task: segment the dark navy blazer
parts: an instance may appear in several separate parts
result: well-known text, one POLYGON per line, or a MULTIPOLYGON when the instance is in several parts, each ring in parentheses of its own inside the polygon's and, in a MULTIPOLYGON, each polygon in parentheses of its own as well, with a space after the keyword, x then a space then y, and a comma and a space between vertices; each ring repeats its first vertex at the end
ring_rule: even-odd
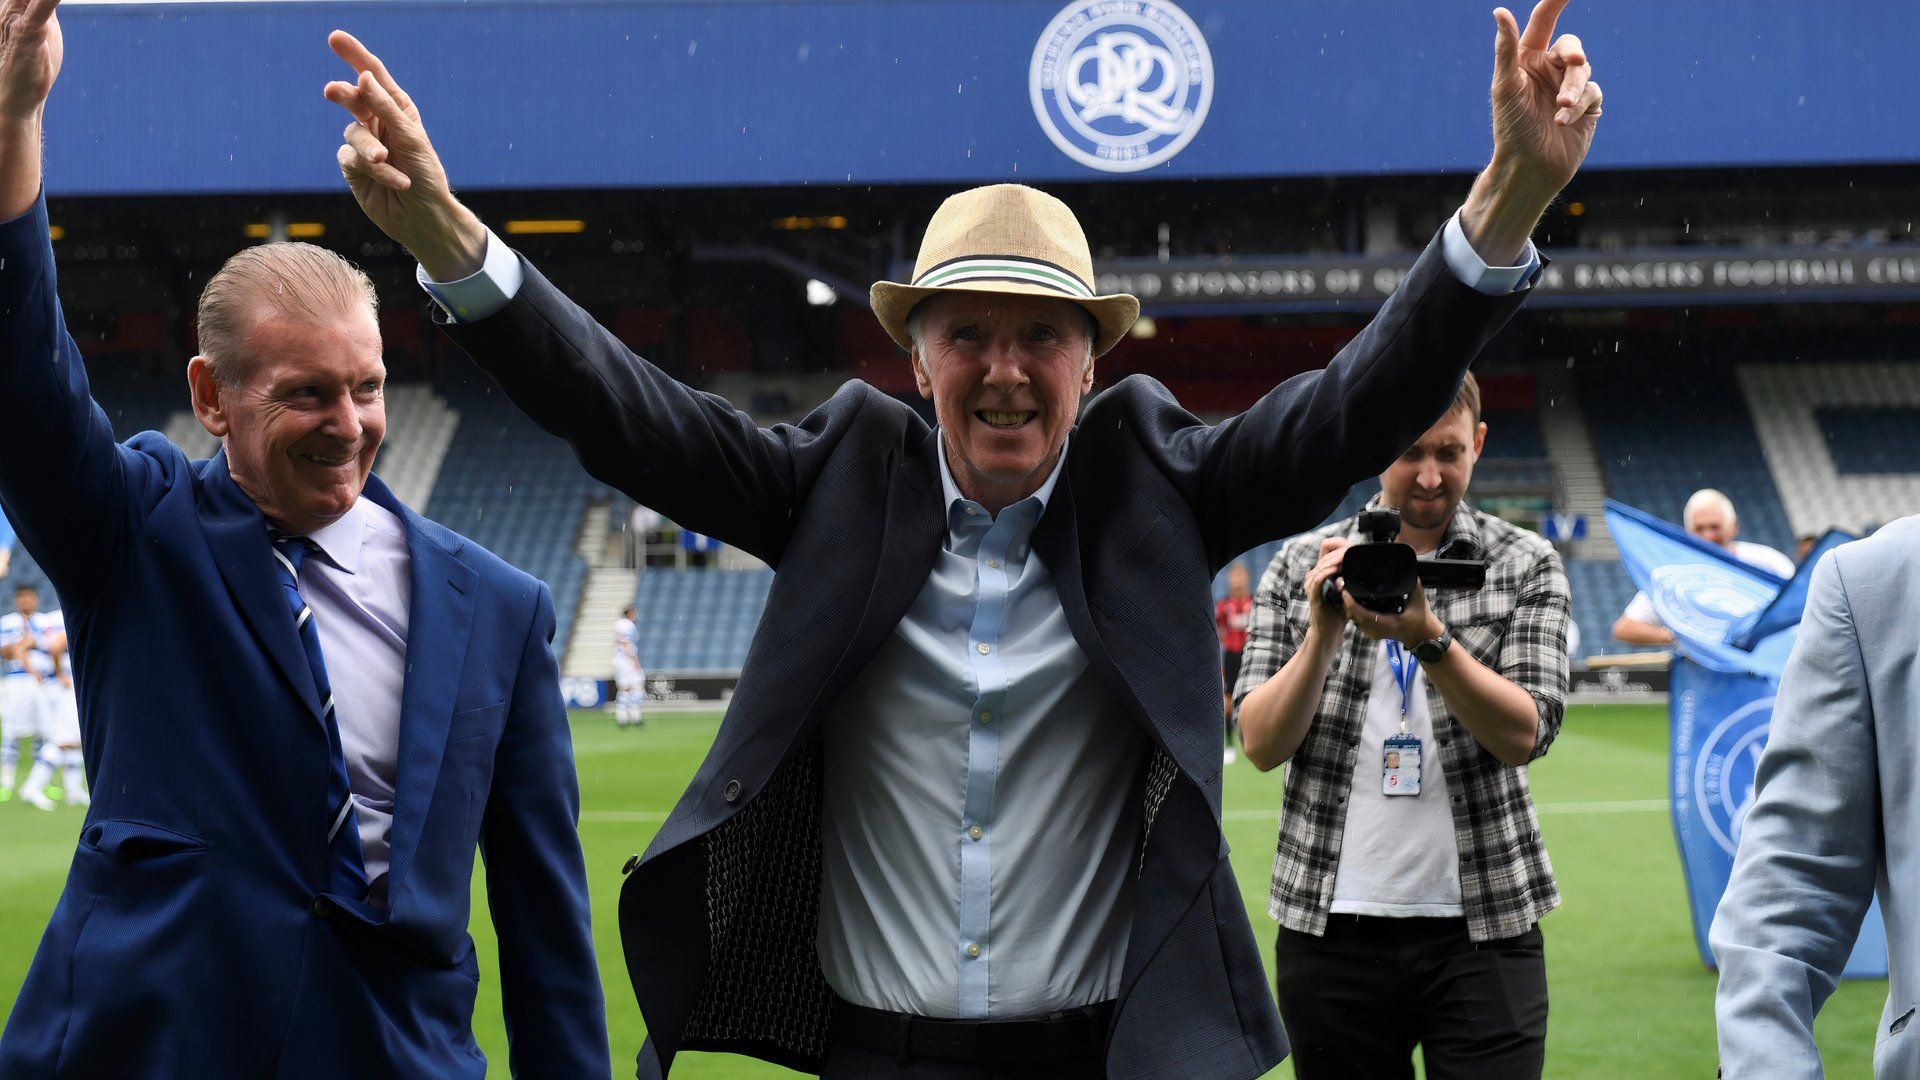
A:
MULTIPOLYGON (((814 954, 820 879, 819 727, 824 714, 875 654, 925 584, 945 532, 935 432, 905 405, 856 380, 796 425, 761 429, 721 398, 689 389, 637 357, 527 265, 525 285, 501 314, 446 330, 545 428, 569 440, 590 472, 678 522, 761 556, 778 570, 736 692, 709 756, 622 889, 621 925, 629 972, 651 1036, 638 1061, 641 1077, 663 1076, 679 1049, 733 1050, 807 1069, 819 1067, 831 998, 814 954)), ((1285 1056, 1286 1044, 1220 827, 1222 685, 1209 586, 1214 572, 1241 551, 1317 525, 1355 482, 1381 471, 1451 405, 1466 366, 1521 300, 1477 294, 1448 270, 1437 237, 1388 304, 1327 369, 1286 380, 1244 414, 1210 427, 1186 412, 1160 384, 1136 375, 1086 402, 1062 478, 1032 538, 1052 573, 1075 641, 1155 748, 1142 778, 1146 823, 1134 920, 1107 1060, 1111 1077, 1257 1077, 1285 1056)))
POLYGON ((0 1077, 482 1077, 487 1066, 470 1030, 479 970, 467 928, 476 843, 484 851, 515 1073, 522 1076, 608 1076, 609 1060, 576 822, 578 799, 567 721, 548 644, 555 624, 546 587, 467 540, 408 511, 375 477, 364 494, 403 519, 411 561, 412 587, 387 908, 328 894, 328 750, 310 670, 287 609, 260 511, 231 480, 224 455, 195 463, 156 432, 116 445, 60 314, 44 204, 0 228, 0 395, 8 414, 0 457, 0 502, 58 591, 72 639, 91 804, 64 890, 0 1039, 0 1077))

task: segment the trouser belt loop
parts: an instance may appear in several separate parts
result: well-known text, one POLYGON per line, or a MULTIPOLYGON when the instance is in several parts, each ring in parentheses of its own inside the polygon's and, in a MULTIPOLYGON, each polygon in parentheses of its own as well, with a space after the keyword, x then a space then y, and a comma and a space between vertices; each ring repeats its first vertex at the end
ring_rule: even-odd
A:
POLYGON ((1101 1055, 1104 1050, 1104 1028, 1098 1021, 1098 1011, 1091 1004, 1078 1009, 1085 1021, 1087 1040, 1087 1050, 1090 1055, 1101 1055))
POLYGON ((905 1071, 912 1065, 912 1017, 902 1013, 898 1018, 897 1031, 897 1063, 900 1070, 905 1071))

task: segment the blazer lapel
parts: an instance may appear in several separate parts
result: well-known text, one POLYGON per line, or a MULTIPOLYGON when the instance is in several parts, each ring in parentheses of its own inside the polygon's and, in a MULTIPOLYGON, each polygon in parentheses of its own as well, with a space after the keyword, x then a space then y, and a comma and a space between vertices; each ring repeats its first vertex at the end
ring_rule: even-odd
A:
MULTIPOLYGON (((945 535, 945 511, 938 469, 938 433, 930 430, 920 445, 907 451, 891 477, 886 515, 873 585, 852 639, 824 683, 815 703, 835 701, 855 676, 864 669, 913 604, 929 578, 945 535)), ((816 720, 821 709, 811 710, 816 720)))
POLYGON ((232 480, 223 449, 208 462, 202 476, 202 520, 214 560, 228 590, 270 658, 283 676, 318 724, 322 713, 311 670, 284 595, 280 571, 272 556, 264 514, 232 480))
POLYGON ((1050 570, 1069 628, 1091 666, 1144 726, 1155 743, 1164 746, 1164 741, 1126 676, 1115 663, 1099 633, 1085 591, 1072 478, 1075 458, 1069 456, 1067 468, 1032 536, 1032 547, 1050 570))
POLYGON ((411 580, 405 672, 403 681, 394 814, 389 873, 389 897, 397 901, 423 829, 440 770, 468 646, 479 575, 431 536, 420 517, 398 501, 377 477, 369 478, 364 495, 399 516, 406 528, 411 580))

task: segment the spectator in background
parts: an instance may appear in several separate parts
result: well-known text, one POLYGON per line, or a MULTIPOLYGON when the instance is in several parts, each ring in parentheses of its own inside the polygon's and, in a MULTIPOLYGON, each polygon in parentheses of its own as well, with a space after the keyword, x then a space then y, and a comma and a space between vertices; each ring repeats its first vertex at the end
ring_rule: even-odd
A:
POLYGON ((1221 645, 1223 677, 1223 706, 1225 714, 1226 742, 1223 762, 1230 764, 1235 761, 1236 729, 1231 691, 1237 681, 1247 634, 1248 619, 1252 603, 1248 570, 1243 563, 1235 562, 1228 570, 1228 595, 1215 604, 1216 629, 1221 645))
POLYGON ((60 800, 72 806, 84 807, 91 804, 84 781, 81 735, 64 614, 58 609, 40 613, 40 650, 28 659, 41 675, 38 742, 33 765, 19 790, 20 800, 41 810, 52 811, 60 800), (64 784, 56 787, 56 774, 64 775, 64 784))
MULTIPOLYGON (((1739 526, 1735 508, 1728 497, 1716 489, 1704 488, 1693 493, 1683 509, 1682 523, 1687 532, 1699 539, 1720 546, 1740 561, 1783 578, 1791 578, 1795 571, 1794 562, 1781 552, 1765 545, 1738 540, 1739 526)), ((1674 643, 1674 634, 1664 625, 1646 592, 1637 592, 1613 627, 1613 635, 1618 641, 1639 645, 1666 645, 1674 643)))
POLYGON ((47 616, 39 611, 39 595, 36 587, 23 584, 15 589, 13 610, 0 617, 0 802, 12 799, 23 753, 42 732, 42 712, 48 700, 43 685, 51 668, 46 662, 51 631, 47 616))
POLYGON ((1289 541, 1265 573, 1253 606, 1243 668, 1236 689, 1245 755, 1264 772, 1289 761, 1268 912, 1281 924, 1275 951, 1278 1001, 1301 1080, 1410 1077, 1412 1051, 1421 1046, 1429 1076, 1538 1080, 1544 1061, 1548 998, 1540 920, 1560 899, 1528 792, 1525 765, 1545 754, 1561 726, 1568 673, 1569 587, 1560 556, 1543 537, 1471 508, 1464 498, 1487 433, 1470 373, 1453 408, 1380 476, 1381 492, 1371 504, 1401 511, 1400 540, 1422 555, 1469 550, 1487 562, 1485 587, 1428 594, 1417 583, 1402 614, 1375 613, 1345 594, 1337 607, 1320 599, 1325 583, 1337 583, 1356 523, 1353 517, 1289 541))
POLYGON ((0 578, 4 578, 9 570, 15 536, 4 514, 0 512, 0 578))

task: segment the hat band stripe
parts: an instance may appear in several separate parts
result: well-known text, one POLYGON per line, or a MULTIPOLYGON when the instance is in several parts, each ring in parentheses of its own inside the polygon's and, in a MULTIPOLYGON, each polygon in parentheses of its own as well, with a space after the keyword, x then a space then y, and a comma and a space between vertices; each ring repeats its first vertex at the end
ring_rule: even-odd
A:
POLYGON ((1039 285, 1080 298, 1091 298, 1093 292, 1074 277, 1031 265, 980 260, 952 263, 922 277, 915 285, 919 287, 937 287, 975 280, 1007 280, 1039 285))

